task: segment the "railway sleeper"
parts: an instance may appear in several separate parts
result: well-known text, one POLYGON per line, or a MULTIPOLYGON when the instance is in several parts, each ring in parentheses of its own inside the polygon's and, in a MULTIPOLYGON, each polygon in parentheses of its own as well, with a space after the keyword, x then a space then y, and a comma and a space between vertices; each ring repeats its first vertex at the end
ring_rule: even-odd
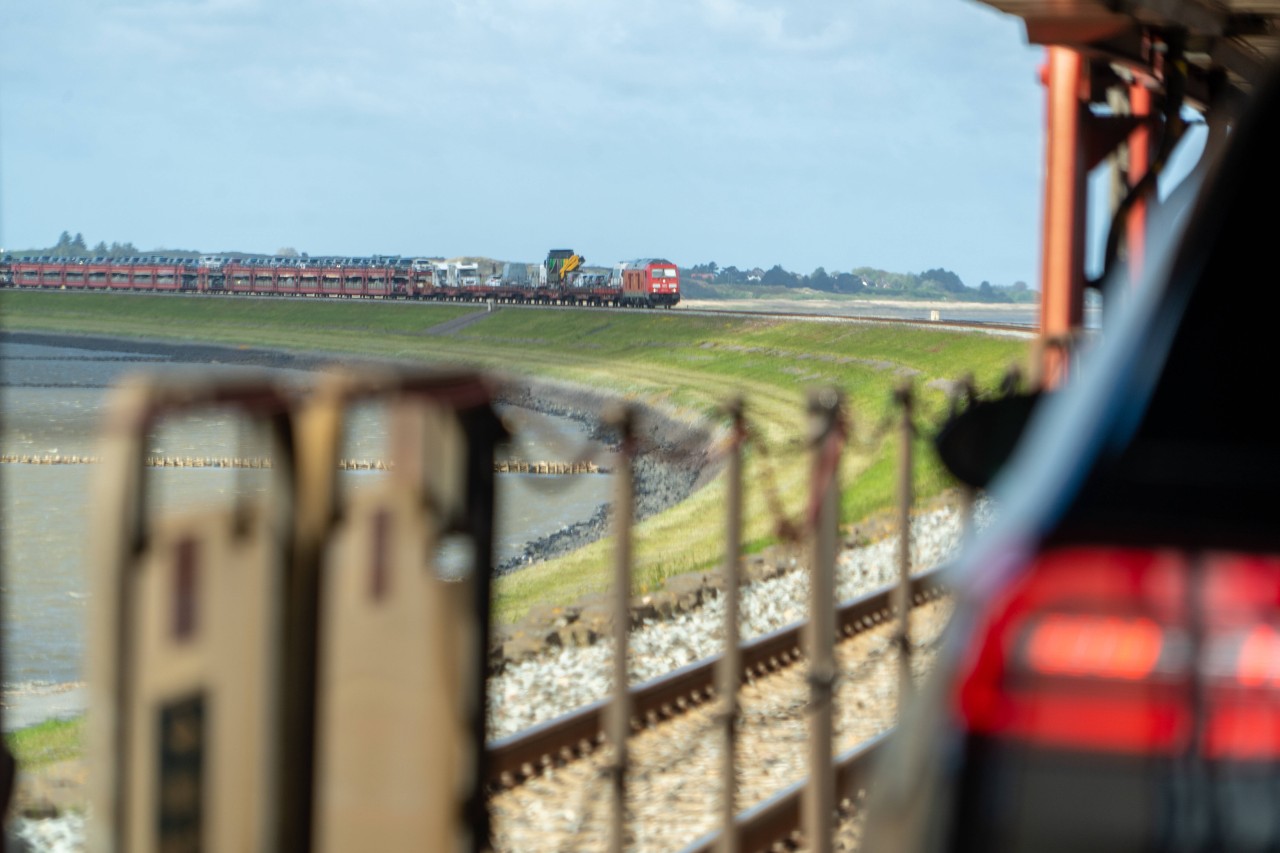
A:
MULTIPOLYGON (((644 708, 635 712, 629 723, 633 734, 652 728, 716 697, 714 670, 717 660, 703 661, 695 681, 684 694, 650 707, 646 695, 666 689, 663 677, 632 689, 633 708, 644 708)), ((883 624, 894 612, 889 600, 894 594, 894 588, 887 588, 842 606, 839 620, 838 639, 849 639, 883 624)), ((561 725, 570 730, 580 730, 582 724, 572 725, 573 719, 597 714, 598 728, 593 740, 579 737, 573 744, 550 744, 544 757, 554 755, 559 761, 538 760, 537 767, 543 769, 566 764, 575 759, 589 756, 597 746, 607 743, 603 711, 599 706, 573 713, 537 727, 561 725)), ((799 642, 803 625, 797 624, 785 630, 795 638, 783 648, 769 652, 765 658, 756 662, 744 661, 739 681, 748 684, 803 660, 806 656, 799 642)), ((934 572, 913 579, 912 608, 941 598, 945 593, 934 572)), ((525 761, 517 775, 506 769, 489 782, 491 788, 511 787, 534 775, 523 771, 535 768, 533 763, 525 761)), ((518 733, 504 742, 499 748, 490 750, 491 766, 497 768, 503 765, 502 750, 518 750, 521 737, 518 733)), ((750 657, 751 643, 743 647, 744 656, 750 657)))

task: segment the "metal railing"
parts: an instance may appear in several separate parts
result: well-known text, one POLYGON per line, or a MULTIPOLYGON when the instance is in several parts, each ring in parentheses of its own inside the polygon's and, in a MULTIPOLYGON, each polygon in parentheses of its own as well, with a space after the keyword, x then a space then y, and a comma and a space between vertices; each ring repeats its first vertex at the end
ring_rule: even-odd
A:
POLYGON ((689 668, 668 684, 631 687, 628 678, 637 411, 623 406, 607 416, 618 436, 614 481, 613 694, 607 701, 528 734, 485 745, 485 707, 493 553, 495 451, 506 436, 492 408, 493 390, 480 375, 389 375, 333 379, 302 400, 265 384, 141 383, 118 393, 103 459, 97 609, 92 667, 95 845, 105 850, 216 849, 489 849, 488 789, 521 775, 538 758, 603 736, 609 750, 609 850, 628 850, 628 747, 636 718, 689 696, 717 696, 716 726, 723 743, 718 831, 691 848, 735 852, 759 847, 773 833, 801 833, 812 851, 829 850, 838 806, 865 782, 872 746, 838 757, 833 746, 837 638, 896 615, 900 697, 911 691, 909 610, 938 593, 937 578, 912 576, 910 534, 915 414, 909 385, 895 395, 900 446, 898 588, 836 607, 841 456, 852 432, 840 393, 818 390, 809 399, 811 471, 806 505, 798 518, 777 518, 779 530, 809 548, 810 600, 807 628, 741 643, 739 629, 745 452, 753 443, 746 402, 731 401, 725 462, 724 652, 718 659, 689 668), (266 424, 274 446, 265 466, 277 486, 265 500, 240 502, 225 518, 202 514, 160 519, 147 502, 145 437, 159 419, 212 406, 229 407, 266 424), (774 802, 742 814, 737 791, 740 683, 751 668, 801 656, 808 659, 809 782, 774 802), (379 488, 345 495, 338 475, 346 413, 369 400, 389 407, 392 455, 379 488), (467 570, 459 580, 443 580, 437 562, 439 542, 459 535, 468 543, 467 570))

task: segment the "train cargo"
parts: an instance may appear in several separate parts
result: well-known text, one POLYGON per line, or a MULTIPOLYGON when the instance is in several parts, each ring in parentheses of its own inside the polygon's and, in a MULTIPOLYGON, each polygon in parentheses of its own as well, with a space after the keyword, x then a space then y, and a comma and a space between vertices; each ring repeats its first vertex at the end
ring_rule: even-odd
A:
POLYGON ((502 275, 483 280, 475 263, 449 263, 420 258, 333 258, 315 259, 209 256, 181 258, 142 256, 120 259, 11 256, 0 258, 0 286, 46 290, 160 292, 187 294, 430 300, 669 308, 680 302, 678 267, 663 259, 645 259, 619 264, 611 273, 587 272, 584 258, 570 250, 553 250, 534 276, 529 276, 525 264, 506 264, 502 275))

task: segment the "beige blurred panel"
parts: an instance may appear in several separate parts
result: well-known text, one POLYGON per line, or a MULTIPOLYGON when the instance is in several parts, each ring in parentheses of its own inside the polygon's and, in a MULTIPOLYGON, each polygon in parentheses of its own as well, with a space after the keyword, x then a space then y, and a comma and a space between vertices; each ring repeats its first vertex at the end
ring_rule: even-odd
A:
POLYGON ((138 412, 146 405, 147 389, 133 385, 115 390, 108 410, 116 420, 108 422, 100 454, 103 461, 94 484, 93 567, 90 576, 91 602, 88 631, 87 668, 91 712, 88 716, 88 735, 91 758, 89 792, 94 818, 88 824, 87 839, 90 850, 116 852, 116 814, 125 794, 120 789, 121 760, 116 711, 117 689, 123 668, 132 671, 121 659, 122 626, 128 623, 129 596, 125 591, 125 575, 133 564, 133 539, 139 523, 137 499, 143 472, 140 441, 119 417, 120 412, 138 412))
POLYGON ((466 438, 454 414, 437 406, 430 405, 408 397, 395 402, 389 409, 389 445, 394 463, 395 477, 408 488, 421 488, 438 516, 445 519, 461 515, 467 494, 463 485, 465 481, 466 438))
POLYGON ((128 793, 127 836, 132 851, 263 851, 270 850, 273 746, 271 737, 279 604, 278 546, 264 523, 251 520, 247 529, 237 535, 230 510, 170 520, 153 529, 130 584, 137 604, 132 641, 136 669, 128 718, 131 776, 128 793))
POLYGON ((332 519, 338 457, 344 424, 343 395, 351 379, 344 376, 329 376, 321 379, 307 404, 295 413, 294 426, 297 455, 296 459, 299 501, 295 521, 296 534, 301 541, 313 542, 323 538, 332 519))
POLYGON ((102 851, 269 851, 275 834, 273 769, 278 759, 271 732, 277 724, 275 704, 286 536, 284 529, 292 503, 282 482, 275 480, 271 491, 240 506, 169 514, 144 499, 149 483, 143 467, 148 432, 157 417, 218 402, 266 408, 277 405, 266 386, 176 386, 138 379, 113 392, 104 429, 103 463, 95 484, 94 556, 89 654, 90 849, 102 851))
POLYGON ((393 485, 380 495, 362 495, 353 501, 331 540, 324 564, 321 628, 317 774, 317 849, 322 851, 375 850, 448 850, 460 847, 463 830, 456 825, 469 758, 459 654, 468 647, 466 624, 469 612, 464 584, 438 581, 426 559, 433 546, 431 526, 414 491, 393 485))

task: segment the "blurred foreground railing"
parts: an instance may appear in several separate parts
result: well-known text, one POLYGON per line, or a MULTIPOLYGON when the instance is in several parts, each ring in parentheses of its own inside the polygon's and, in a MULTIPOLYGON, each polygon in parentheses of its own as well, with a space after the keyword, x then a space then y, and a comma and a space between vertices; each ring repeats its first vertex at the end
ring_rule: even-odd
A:
MULTIPOLYGON (((93 847, 111 851, 278 850, 485 850, 490 843, 486 795, 485 703, 493 555, 495 451, 505 438, 487 383, 476 374, 333 378, 301 401, 266 384, 136 382, 116 392, 102 457, 90 670, 93 847), (267 449, 258 468, 268 482, 221 509, 171 513, 154 503, 146 482, 148 434, 165 419, 214 407, 234 410, 267 449), (373 486, 345 493, 339 472, 345 423, 352 408, 374 402, 386 407, 390 441, 387 471, 373 486), (444 565, 445 542, 462 547, 463 565, 444 565)), ((799 517, 785 520, 789 537, 808 544, 811 600, 804 650, 808 661, 809 779, 797 803, 764 810, 772 827, 782 814, 802 815, 808 849, 829 851, 837 806, 866 775, 865 762, 833 756, 834 644, 847 627, 835 601, 841 457, 852 431, 841 395, 822 390, 809 399, 811 471, 807 502, 799 517)), ((737 609, 749 406, 739 400, 729 407, 724 578, 726 647, 716 677, 723 743, 720 831, 702 844, 724 851, 752 850, 770 832, 739 811, 735 788, 742 658, 737 609)), ((630 846, 625 803, 634 708, 627 676, 636 411, 622 408, 611 418, 620 438, 615 474, 614 690, 602 727, 611 754, 609 847, 620 852, 630 846)), ((909 534, 914 427, 910 389, 896 395, 902 449, 897 647, 902 664, 901 693, 910 689, 906 612, 926 593, 913 586, 909 534)))
POLYGON ((143 381, 117 391, 108 424, 100 492, 91 661, 91 846, 118 851, 483 849, 488 835, 483 780, 484 699, 492 556, 494 449, 503 436, 486 383, 474 375, 335 379, 300 404, 268 385, 143 381), (145 475, 147 436, 163 418, 214 408, 234 410, 270 436, 270 483, 225 508, 166 515, 150 502, 145 475), (395 467, 371 489, 339 495, 338 463, 346 411, 370 399, 386 404, 395 467), (465 540, 467 569, 446 582, 437 560, 446 536, 465 540))

